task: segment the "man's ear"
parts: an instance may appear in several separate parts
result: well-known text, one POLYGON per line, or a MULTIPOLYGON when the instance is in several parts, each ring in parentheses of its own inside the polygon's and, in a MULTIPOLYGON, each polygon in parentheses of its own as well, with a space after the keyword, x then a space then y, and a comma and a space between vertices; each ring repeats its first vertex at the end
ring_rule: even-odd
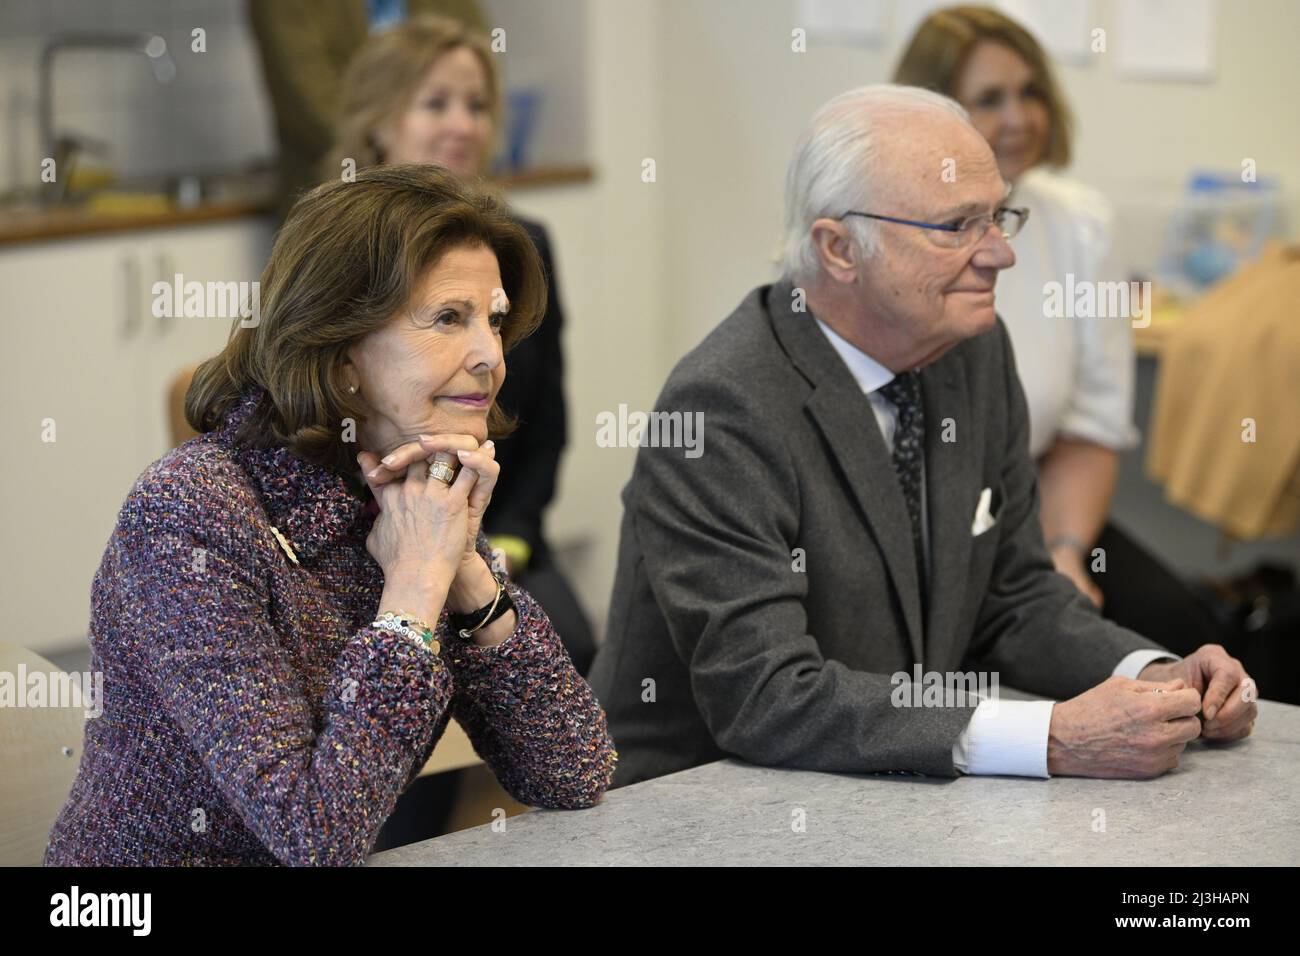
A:
POLYGON ((814 247, 823 270, 832 280, 851 285, 858 277, 859 266, 857 245, 847 227, 841 221, 822 217, 813 223, 810 230, 814 247))

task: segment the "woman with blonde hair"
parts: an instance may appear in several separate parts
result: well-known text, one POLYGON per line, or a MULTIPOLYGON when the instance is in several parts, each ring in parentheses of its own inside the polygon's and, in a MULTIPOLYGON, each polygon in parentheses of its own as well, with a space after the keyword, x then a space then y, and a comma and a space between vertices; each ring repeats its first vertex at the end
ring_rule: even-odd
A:
POLYGON ((1112 212, 1103 195, 1056 172, 1070 163, 1074 121, 1042 47, 1024 27, 994 8, 960 5, 935 11, 920 24, 896 70, 893 81, 941 92, 960 102, 994 151, 1002 177, 1014 189, 1006 203, 1027 207, 1032 212, 1014 245, 1018 263, 997 280, 997 307, 1013 342, 1030 414, 1030 452, 1037 458, 1043 532, 1053 563, 1109 618, 1183 654, 1217 640, 1208 615, 1177 577, 1107 519, 1119 472, 1119 453, 1138 443, 1133 419, 1135 363, 1129 316, 1060 318, 1045 311, 1046 284, 1106 280, 1112 212))
MULTIPOLYGON (((494 57, 485 39, 454 20, 422 15, 370 37, 350 64, 344 80, 335 143, 322 174, 329 178, 345 177, 351 170, 389 163, 427 163, 442 166, 466 181, 480 180, 488 170, 501 121, 502 95, 494 57)), ((516 216, 541 256, 547 287, 547 310, 538 330, 511 353, 509 377, 500 397, 501 406, 520 421, 514 434, 498 448, 503 474, 484 524, 493 546, 504 553, 512 574, 548 609, 579 672, 585 673, 596 651, 592 629, 565 577, 553 559, 544 528, 544 512, 554 497, 560 460, 568 438, 561 339, 564 322, 549 237, 543 225, 516 216)))
POLYGON ((149 466, 128 495, 92 587, 92 667, 104 673, 107 692, 102 716, 87 723, 78 777, 49 838, 48 865, 353 865, 363 862, 402 791, 415 779, 453 715, 508 793, 525 804, 557 808, 591 807, 608 785, 615 757, 601 707, 570 662, 545 612, 529 594, 490 566, 481 522, 500 475, 493 442, 510 428, 496 401, 505 373, 504 354, 533 328, 545 308, 545 287, 535 247, 497 202, 433 166, 393 166, 361 172, 354 182, 322 185, 299 201, 279 234, 262 279, 260 321, 238 325, 223 352, 201 365, 186 396, 186 416, 200 434, 149 466))

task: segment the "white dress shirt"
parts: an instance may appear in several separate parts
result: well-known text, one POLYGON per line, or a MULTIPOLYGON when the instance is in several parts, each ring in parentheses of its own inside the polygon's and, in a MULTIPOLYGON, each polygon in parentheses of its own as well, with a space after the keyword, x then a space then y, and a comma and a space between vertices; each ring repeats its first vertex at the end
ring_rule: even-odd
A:
MULTIPOLYGON (((1053 701, 1023 701, 999 700, 994 707, 990 701, 981 702, 953 747, 953 761, 958 770, 967 774, 1048 777, 1047 750, 1053 701)), ((817 318, 818 325, 847 366, 869 401, 887 447, 892 454, 897 418, 896 407, 878 391, 895 377, 894 373, 848 342, 817 318)), ((1141 650, 1125 655, 1112 674, 1136 679, 1143 668, 1156 659, 1179 659, 1163 651, 1141 650)), ((924 460, 921 485, 923 548, 928 574, 930 559, 924 460)))

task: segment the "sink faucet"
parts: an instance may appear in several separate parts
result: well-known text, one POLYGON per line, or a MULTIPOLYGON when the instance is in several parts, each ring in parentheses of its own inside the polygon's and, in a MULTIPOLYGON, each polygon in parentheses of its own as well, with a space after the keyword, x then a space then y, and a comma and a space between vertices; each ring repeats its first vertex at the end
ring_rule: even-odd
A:
POLYGON ((55 190, 44 193, 49 201, 56 202, 66 198, 74 158, 78 149, 103 150, 103 145, 86 137, 70 135, 57 136, 54 129, 53 104, 53 74, 56 55, 62 52, 75 49, 114 49, 142 54, 148 59, 155 81, 162 85, 170 83, 175 77, 175 64, 168 50, 165 38, 159 35, 145 32, 128 34, 96 33, 72 33, 53 36, 42 49, 39 67, 38 110, 41 141, 45 156, 55 159, 56 178, 55 190))

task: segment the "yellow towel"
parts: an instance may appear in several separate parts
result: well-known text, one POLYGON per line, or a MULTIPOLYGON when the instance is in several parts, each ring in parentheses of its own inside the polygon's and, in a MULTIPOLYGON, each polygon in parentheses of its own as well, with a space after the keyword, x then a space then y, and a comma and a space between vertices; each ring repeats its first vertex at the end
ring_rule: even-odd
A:
POLYGON ((1164 483, 1167 499, 1240 539, 1285 535, 1300 524, 1300 248, 1272 246, 1255 262, 1213 288, 1189 308, 1162 348, 1146 469, 1152 479, 1164 483), (1247 440, 1253 422, 1254 442, 1247 440))
POLYGON ((142 216, 166 214, 172 210, 173 204, 168 196, 161 194, 154 194, 105 191, 93 194, 87 201, 86 208, 90 213, 115 216, 142 216))

